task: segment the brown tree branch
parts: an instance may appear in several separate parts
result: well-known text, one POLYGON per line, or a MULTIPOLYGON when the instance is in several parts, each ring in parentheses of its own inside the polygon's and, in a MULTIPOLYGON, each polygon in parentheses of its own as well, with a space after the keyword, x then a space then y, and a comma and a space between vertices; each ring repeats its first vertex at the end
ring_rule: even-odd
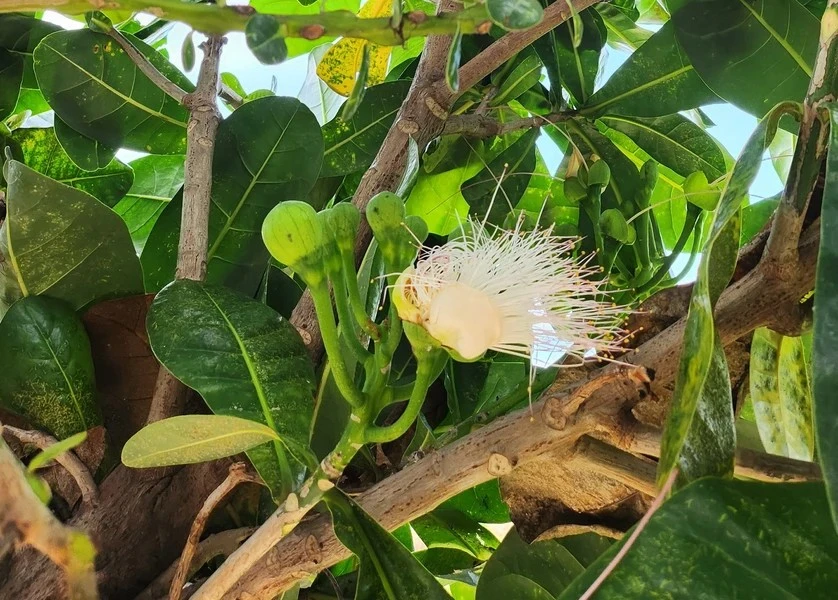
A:
MULTIPOLYGON (((525 409, 501 418, 396 473, 359 497, 360 505, 385 528, 393 529, 428 512, 450 497, 505 473, 500 463, 513 469, 547 455, 554 461, 570 456, 578 440, 584 435, 594 435, 618 447, 626 435, 624 412, 637 398, 636 386, 623 378, 612 379, 607 367, 605 372, 611 383, 599 389, 582 404, 580 412, 570 415, 562 429, 551 427, 542 416, 550 412, 548 403, 561 410, 578 386, 562 387, 557 384, 548 389, 532 410, 525 409)), ((799 262, 792 279, 777 280, 763 262, 723 292, 717 305, 716 324, 722 343, 729 344, 775 317, 779 306, 787 306, 787 300, 804 296, 813 286, 819 236, 818 224, 814 224, 804 235, 798 248, 799 262)), ((225 600, 247 597, 274 597, 295 583, 345 558, 350 553, 336 540, 327 516, 321 516, 303 523, 252 567, 248 573, 224 596, 225 600)), ((655 372, 652 388, 666 398, 673 385, 681 348, 686 318, 682 318, 643 344, 630 357, 631 361, 655 372)))
POLYGON ((179 563, 171 582, 169 590, 169 600, 180 600, 183 587, 192 568, 193 559, 206 524, 216 507, 240 484, 245 482, 260 483, 260 479, 248 471, 248 464, 240 462, 230 466, 227 478, 209 495, 194 520, 180 558, 179 563))
POLYGON ((0 478, 3 488, 0 498, 0 549, 19 543, 32 546, 63 569, 68 589, 68 597, 72 600, 95 600, 98 596, 93 560, 94 548, 83 532, 65 526, 59 522, 35 494, 26 479, 21 464, 0 436, 0 478))
MULTIPOLYGON (((209 213, 211 198, 213 154, 217 129, 221 118, 217 105, 220 58, 225 39, 213 34, 201 46, 204 52, 195 92, 186 95, 181 99, 191 113, 187 127, 187 149, 184 176, 183 200, 176 275, 176 279, 204 280, 207 266, 209 213)), ((152 422, 181 413, 188 390, 166 369, 161 365, 147 421, 152 422)))
MULTIPOLYGON (((95 503, 98 497, 98 489, 88 469, 82 461, 71 450, 57 455, 55 461, 63 467, 75 481, 79 488, 83 503, 89 505, 95 503)), ((0 425, 0 431, 7 432, 23 443, 33 445, 42 450, 58 443, 55 438, 43 432, 32 430, 28 431, 7 425, 0 425)))
POLYGON ((568 460, 568 464, 601 474, 652 497, 656 496, 656 462, 625 451, 591 437, 584 436, 579 442, 575 452, 568 460))
POLYGON ((572 113, 553 113, 548 115, 523 118, 505 122, 498 121, 485 114, 476 113, 452 116, 447 119, 443 128, 442 135, 460 134, 473 138, 486 138, 503 135, 524 129, 532 129, 554 124, 572 117, 572 113))
POLYGON ((186 92, 160 72, 117 28, 111 27, 107 33, 115 42, 119 44, 140 70, 144 74, 160 89, 179 103, 183 104, 186 92))

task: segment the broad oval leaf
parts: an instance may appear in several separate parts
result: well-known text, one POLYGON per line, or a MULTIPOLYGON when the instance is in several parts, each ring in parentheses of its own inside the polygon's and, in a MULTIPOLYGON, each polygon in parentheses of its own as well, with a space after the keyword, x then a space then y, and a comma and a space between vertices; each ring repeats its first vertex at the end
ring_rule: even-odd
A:
MULTIPOLYGON (((280 202, 287 200, 304 200, 318 178, 323 157, 323 141, 319 125, 310 110, 297 99, 285 97, 267 97, 246 103, 220 124, 216 138, 213 166, 212 204, 210 208, 207 265, 207 282, 220 283, 251 295, 255 292, 267 266, 269 256, 260 236, 262 223, 270 210, 280 202)), ((180 225, 181 203, 179 197, 164 209, 149 235, 142 257, 147 290, 154 291, 160 289, 174 278, 180 225)))
POLYGON ((7 217, 0 231, 0 252, 5 259, 0 265, 0 312, 18 297, 44 294, 65 300, 77 310, 96 300, 142 292, 142 274, 140 265, 124 223, 113 211, 91 196, 41 175, 19 162, 12 160, 5 163, 7 217))
POLYGON ((66 153, 57 138, 52 128, 23 128, 13 132, 12 137, 20 146, 23 156, 23 162, 30 168, 59 182, 89 194, 108 206, 113 207, 126 193, 133 183, 133 169, 116 159, 110 161, 105 167, 90 171, 79 168, 66 153))
POLYGON ((339 540, 358 557, 360 562, 356 596, 356 600, 450 600, 450 596, 435 578, 411 553, 403 544, 381 526, 350 498, 335 488, 328 492, 324 498, 331 512, 335 533, 339 540))
POLYGON ((12 114, 17 104, 24 72, 24 61, 20 56, 4 48, 0 48, 0 119, 3 119, 12 114))
POLYGON ((717 97, 702 80, 677 42, 672 24, 667 22, 635 52, 628 59, 611 77, 601 89, 596 92, 580 110, 581 114, 588 116, 607 114, 616 114, 640 116, 658 116, 667 115, 718 101, 717 97))
POLYGON ((543 19, 543 9, 538 0, 486 0, 486 8, 491 19, 500 26, 508 30, 526 29, 538 24, 543 19))
POLYGON ((812 76, 819 35, 819 21, 796 0, 693 0, 677 3, 684 6, 674 9, 672 20, 678 41, 701 77, 713 91, 726 100, 759 117, 763 116, 777 103, 788 100, 802 101, 812 76))
POLYGON ((288 469, 285 447, 300 460, 306 460, 310 427, 313 413, 314 371, 302 341, 292 325, 266 305, 224 287, 208 285, 181 279, 169 285, 158 294, 149 311, 147 323, 150 344, 159 361, 177 378, 200 393, 215 414, 241 417, 262 423, 276 430, 282 440, 252 449, 249 456, 262 477, 277 498, 284 485, 281 465, 288 469))
MULTIPOLYGON (((705 478, 680 490, 654 514, 630 550, 596 591, 597 600, 644 600, 655 597, 686 598, 831 598, 838 583, 835 559, 838 554, 838 538, 829 523, 829 510, 822 483, 767 483, 705 478)), ((622 541, 609 549, 558 597, 562 600, 576 600, 592 584, 622 545, 622 541)))
MULTIPOLYGON (((144 75, 118 44, 106 35, 87 30, 55 32, 42 40, 34 52, 35 70, 40 87, 50 105, 61 119, 79 133, 112 147, 125 147, 144 152, 164 154, 182 154, 185 150, 187 109, 162 91, 144 75)), ((190 82, 154 50, 141 41, 126 35, 128 39, 163 73, 189 92, 193 87, 190 82)))
POLYGON ((61 439, 101 424, 101 419, 96 402, 96 385, 89 341, 83 324, 72 308, 62 301, 46 297, 30 296, 14 303, 0 322, 0 359, 4 372, 0 382, 0 405, 23 416, 36 427, 46 431, 61 439))
POLYGON ((279 439, 275 431, 260 423, 236 417, 217 415, 181 415, 154 422, 146 426, 128 440, 122 450, 122 461, 127 467, 138 468, 160 467, 204 462, 226 457, 250 450, 258 446, 279 439))
MULTIPOLYGON (((13 94, 18 103, 12 106, 12 115, 30 109, 34 115, 49 109, 38 87, 34 72, 32 54, 40 40, 47 35, 61 29, 55 24, 20 13, 8 13, 0 15, 0 48, 7 53, 0 52, 0 65, 4 64, 8 66, 18 62, 9 56, 22 60, 22 70, 20 81, 17 81, 16 65, 9 71, 3 71, 3 88, 0 92, 0 98, 10 98, 13 94)), ((5 106, 5 100, 0 100, 0 106, 5 106)))
POLYGON ((80 168, 87 171, 94 171, 105 167, 112 161, 118 149, 86 136, 73 129, 56 115, 54 115, 54 132, 58 141, 70 159, 80 168))
POLYGON ((113 207, 114 211, 121 216, 127 226, 137 252, 141 254, 148 236, 161 213, 182 187, 184 179, 184 157, 175 155, 149 155, 133 161, 129 164, 134 173, 134 181, 124 198, 113 207))
POLYGON ((324 161, 320 177, 343 175, 364 169, 371 165, 400 108, 410 86, 410 81, 399 80, 394 82, 387 82, 370 88, 366 91, 363 103, 350 121, 343 121, 339 116, 323 126, 323 136, 325 144, 324 161))

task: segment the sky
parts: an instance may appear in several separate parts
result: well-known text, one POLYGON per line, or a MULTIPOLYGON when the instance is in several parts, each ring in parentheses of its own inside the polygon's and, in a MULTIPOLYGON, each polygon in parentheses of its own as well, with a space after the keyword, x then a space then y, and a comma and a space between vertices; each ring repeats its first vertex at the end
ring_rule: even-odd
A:
MULTIPOLYGON (((242 33, 230 33, 222 55, 221 71, 234 73, 247 92, 270 88, 275 78, 277 95, 297 96, 306 77, 308 66, 308 55, 296 57, 279 65, 270 66, 260 64, 249 51, 242 33)), ((757 119, 729 104, 718 104, 703 107, 704 111, 716 125, 706 129, 733 157, 737 157, 757 123, 757 119)), ((751 203, 774 195, 782 189, 782 183, 767 153, 761 169, 751 189, 751 203)), ((606 46, 596 87, 600 88, 628 57, 628 53, 606 46)), ((183 66, 180 59, 182 44, 189 30, 185 25, 175 24, 168 34, 167 47, 170 61, 183 71, 183 66)), ((551 172, 555 171, 563 156, 545 134, 539 138, 538 146, 551 172)), ((81 27, 80 23, 48 11, 45 18, 68 28, 81 27)), ((142 155, 137 152, 122 150, 117 154, 120 159, 127 162, 142 155)), ((698 260, 691 271, 685 275, 684 282, 694 281, 698 260)), ((678 273, 686 261, 686 257, 672 266, 672 273, 678 273)), ((194 82, 199 71, 197 66, 186 75, 194 82)), ((202 36, 195 34, 195 45, 200 43, 202 36)), ((196 58, 199 65, 201 54, 198 50, 196 58)))

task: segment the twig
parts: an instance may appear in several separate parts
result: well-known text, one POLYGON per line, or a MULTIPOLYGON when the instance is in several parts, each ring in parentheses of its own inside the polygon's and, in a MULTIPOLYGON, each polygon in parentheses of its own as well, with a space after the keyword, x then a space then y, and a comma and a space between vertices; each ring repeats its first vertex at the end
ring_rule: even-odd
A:
POLYGON ((829 0, 822 23, 814 70, 803 106, 803 112, 791 169, 783 192, 783 196, 775 214, 764 256, 776 266, 778 276, 782 278, 795 268, 797 243, 803 227, 808 204, 816 185, 827 150, 830 125, 826 104, 834 101, 838 82, 838 29, 834 25, 838 8, 838 0, 829 0))
POLYGON ((479 138, 486 138, 496 136, 500 136, 523 129, 532 129, 554 124, 572 117, 572 113, 554 113, 549 115, 528 117, 505 122, 501 122, 483 114, 477 113, 450 117, 445 123, 442 134, 446 135, 455 134, 462 134, 468 137, 479 138))
MULTIPOLYGON (((229 556, 242 542, 255 532, 256 527, 243 527, 235 529, 227 530, 209 536, 198 543, 187 575, 187 579, 212 559, 219 556, 229 556)), ((145 589, 135 600, 168 600, 171 583, 181 562, 179 557, 145 589)))
POLYGON ((676 467, 670 474, 650 507, 638 523, 628 539, 598 577, 578 600, 590 600, 596 591, 602 584, 605 580, 616 568, 631 548, 654 514, 660 507, 668 495, 676 479, 679 470, 676 467))
MULTIPOLYGON (((76 455, 71 450, 55 456, 55 461, 61 465, 71 476, 78 486, 84 503, 89 505, 95 503, 98 497, 98 489, 88 469, 76 455)), ((29 431, 3 424, 0 429, 12 435, 23 443, 31 444, 42 450, 57 443, 56 439, 45 433, 34 430, 29 431)))
MULTIPOLYGON (((395 24, 392 17, 369 18, 359 17, 347 11, 330 11, 307 14, 272 15, 278 26, 277 34, 285 38, 299 38, 315 40, 325 36, 359 38, 381 45, 398 46, 411 38, 432 35, 451 35, 459 30, 465 33, 486 33, 491 25, 485 5, 481 3, 453 14, 436 17, 428 15, 421 11, 405 12, 395 24)), ((182 2, 177 0, 61 0, 0 0, 0 13, 54 10, 69 15, 81 14, 93 10, 124 10, 130 12, 145 12, 165 20, 182 22, 201 32, 220 35, 230 32, 245 31, 248 21, 257 12, 252 7, 182 2)))
POLYGON ((601 474, 650 496, 654 496, 656 492, 656 463, 652 461, 624 451, 591 437, 585 436, 580 440, 575 454, 569 459, 569 463, 573 463, 587 470, 601 474))
POLYGON ((246 463, 240 462, 230 466, 228 476, 207 498, 194 520, 192 526, 170 586, 169 593, 170 600, 180 600, 181 592, 189 574, 200 539, 207 522, 215 508, 240 484, 246 482, 260 483, 260 479, 249 472, 246 463))
MULTIPOLYGON (((184 175, 183 201, 176 278, 201 281, 205 278, 207 265, 209 208, 211 203, 212 165, 215 138, 220 118, 217 102, 221 50, 225 42, 223 37, 212 35, 201 45, 204 53, 195 92, 186 95, 182 102, 191 111, 187 131, 187 148, 184 175)), ((177 414, 181 411, 186 397, 186 389, 166 368, 161 365, 147 421, 152 422, 177 414)))
POLYGON ((58 521, 36 495, 25 478, 22 466, 5 442, 0 437, 0 478, 3 488, 0 498, 0 547, 5 546, 4 539, 8 537, 10 542, 30 545, 59 565, 64 571, 72 600, 95 600, 98 596, 93 562, 95 550, 92 544, 83 532, 65 526, 58 521))
MULTIPOLYGON (((821 470, 818 464, 765 453, 747 449, 737 449, 735 456, 734 473, 738 476, 769 482, 789 482, 818 481, 822 480, 821 470)), ((620 439, 621 447, 630 452, 658 458, 660 453, 661 430, 635 422, 625 424, 620 439)))
POLYGON ((107 32, 110 37, 119 44, 134 63, 155 85, 168 95, 178 102, 182 104, 187 93, 164 75, 115 27, 111 27, 107 32))

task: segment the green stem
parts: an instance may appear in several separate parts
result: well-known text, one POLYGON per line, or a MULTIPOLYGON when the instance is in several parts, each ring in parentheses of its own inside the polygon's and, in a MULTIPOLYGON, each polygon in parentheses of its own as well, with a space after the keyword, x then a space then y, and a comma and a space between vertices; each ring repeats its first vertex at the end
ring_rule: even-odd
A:
POLYGON ((406 432, 419 415, 429 388, 436 376, 433 357, 429 356, 417 356, 417 374, 415 383, 405 410, 395 422, 387 426, 378 426, 372 425, 368 426, 364 434, 365 443, 383 443, 397 439, 406 432))
POLYGON ((338 315, 338 325, 350 350, 359 363, 364 364, 372 358, 372 354, 360 342, 354 325, 354 321, 349 307, 346 287, 341 273, 334 273, 331 278, 334 290, 334 297, 338 315))
POLYGON ((662 281, 668 274, 671 267, 682 251, 688 239, 694 231, 696 236, 700 234, 696 229, 696 225, 701 214, 701 209, 693 205, 689 205, 685 225, 672 251, 666 258, 661 266, 651 278, 636 289, 637 294, 644 293, 652 289, 662 281))
MULTIPOLYGON (((458 12, 416 17, 415 13, 406 13, 394 26, 391 16, 376 18, 361 18, 349 11, 333 11, 304 15, 271 15, 278 24, 277 35, 286 38, 299 38, 314 40, 323 37, 346 37, 363 39, 385 46, 400 46, 409 38, 431 35, 453 35, 459 29, 465 33, 482 33, 490 19, 483 3, 458 12)), ((52 10, 71 15, 84 13, 93 10, 121 10, 150 13, 161 19, 179 21, 207 34, 223 34, 234 31, 245 31, 249 19, 257 12, 248 7, 190 3, 179 0, 109 0, 105 7, 100 0, 0 0, 0 13, 52 10)))
POLYGON ((348 372, 341 353, 337 330, 328 289, 322 284, 308 289, 310 289, 321 330, 324 345, 335 382, 342 395, 353 408, 358 409, 362 408, 365 404, 364 396, 356 387, 353 379, 348 372))
POLYGON ((361 299, 353 256, 352 252, 341 252, 342 270, 344 274, 344 280, 348 296, 349 305, 359 325, 370 338, 376 341, 380 340, 380 333, 376 325, 367 313, 364 303, 361 299))

